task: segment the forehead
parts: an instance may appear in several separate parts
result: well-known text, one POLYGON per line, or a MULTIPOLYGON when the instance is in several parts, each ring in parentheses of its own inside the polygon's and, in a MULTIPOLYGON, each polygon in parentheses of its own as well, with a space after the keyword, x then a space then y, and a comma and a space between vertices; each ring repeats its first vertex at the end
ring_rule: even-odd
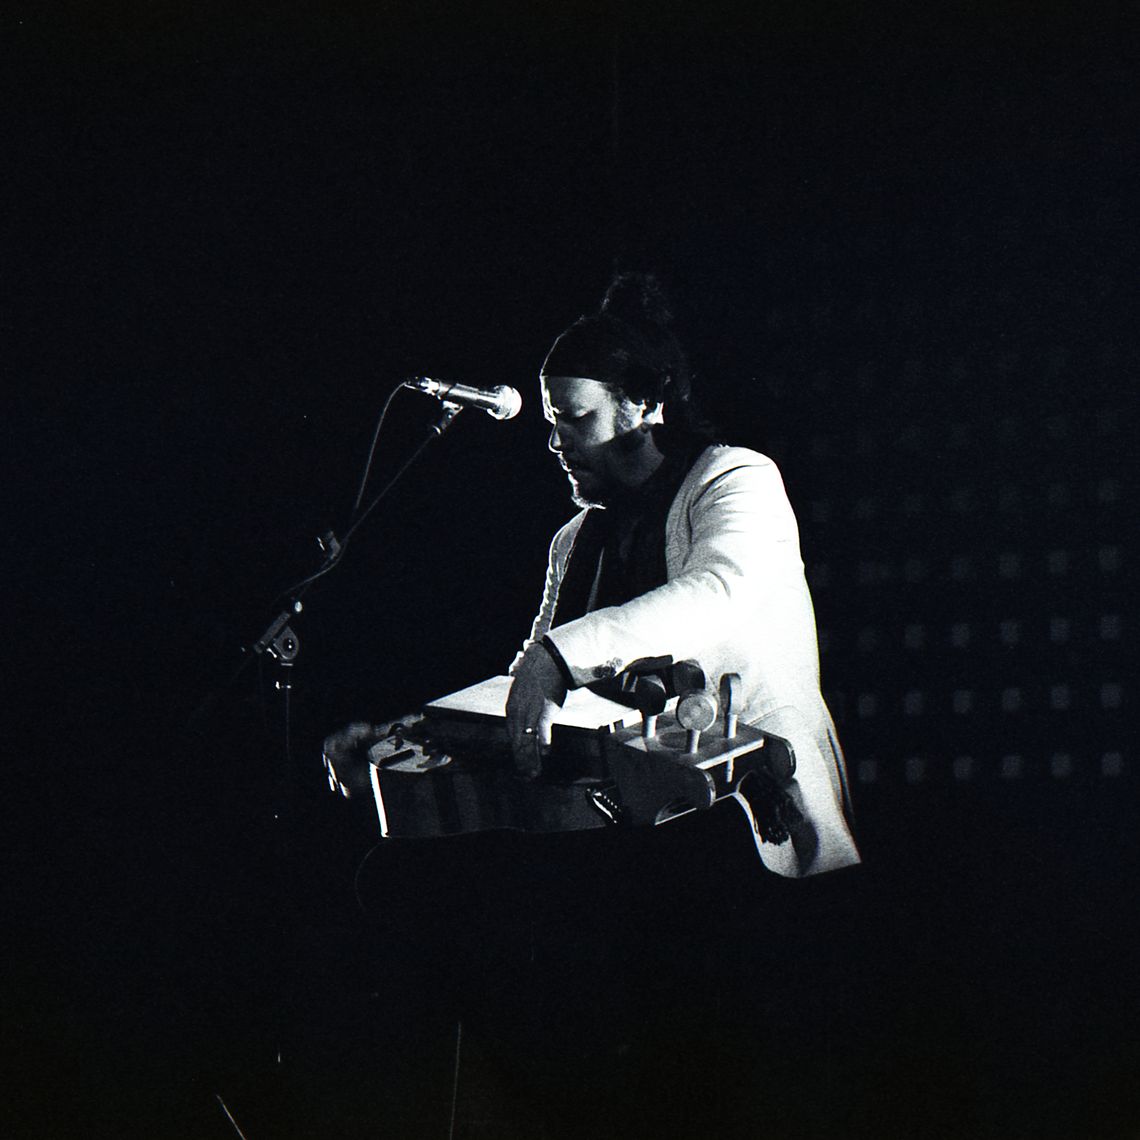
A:
POLYGON ((585 411, 615 404, 616 397, 607 385, 600 381, 583 377, 541 376, 541 384, 544 409, 549 412, 585 411))

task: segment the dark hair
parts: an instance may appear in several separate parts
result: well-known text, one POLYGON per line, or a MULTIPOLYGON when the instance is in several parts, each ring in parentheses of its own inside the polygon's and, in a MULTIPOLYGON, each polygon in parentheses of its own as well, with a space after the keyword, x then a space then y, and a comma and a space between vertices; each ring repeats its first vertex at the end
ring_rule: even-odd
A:
POLYGON ((580 317, 555 341, 541 369, 542 376, 578 376, 598 380, 636 403, 664 403, 668 407, 666 423, 687 435, 711 438, 715 433, 698 414, 692 404, 692 376, 688 360, 674 332, 674 317, 664 290, 657 278, 648 274, 628 272, 615 277, 596 313, 580 317))

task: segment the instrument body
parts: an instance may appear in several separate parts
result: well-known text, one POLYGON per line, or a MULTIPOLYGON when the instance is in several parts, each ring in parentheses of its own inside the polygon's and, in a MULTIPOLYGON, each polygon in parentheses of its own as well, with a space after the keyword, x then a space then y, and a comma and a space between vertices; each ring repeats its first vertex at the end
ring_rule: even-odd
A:
POLYGON ((514 771, 501 709, 509 679, 496 678, 428 705, 421 716, 365 733, 350 728, 326 741, 326 765, 344 766, 349 748, 338 746, 338 736, 357 753, 366 745, 369 780, 383 838, 427 838, 498 829, 550 832, 621 826, 654 826, 734 797, 749 811, 755 831, 768 842, 783 842, 800 817, 785 790, 795 771, 795 757, 786 741, 736 721, 730 702, 710 717, 705 706, 698 730, 682 703, 644 720, 633 710, 584 692, 553 727, 551 749, 544 755, 542 776, 528 779, 514 771))
POLYGON ((430 726, 423 719, 403 724, 368 749, 369 771, 381 834, 387 838, 426 838, 488 830, 561 831, 607 826, 605 818, 591 805, 588 791, 599 782, 596 776, 558 777, 548 773, 530 780, 515 772, 508 750, 444 749, 442 742, 426 735, 430 726))

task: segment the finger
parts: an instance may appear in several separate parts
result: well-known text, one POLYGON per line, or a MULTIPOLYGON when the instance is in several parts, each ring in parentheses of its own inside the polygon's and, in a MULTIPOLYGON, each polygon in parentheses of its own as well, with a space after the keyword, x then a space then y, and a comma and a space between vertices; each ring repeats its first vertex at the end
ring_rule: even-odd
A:
POLYGON ((520 715, 518 709, 508 707, 506 721, 507 738, 511 743, 512 749, 516 744, 522 735, 522 731, 525 726, 525 722, 520 715))
POLYGON ((521 712, 521 702, 513 684, 505 706, 505 714, 508 739, 512 742, 512 746, 521 733, 524 723, 521 712))
POLYGON ((550 748, 552 741, 552 728, 558 709, 557 705, 549 699, 544 701, 543 708, 537 726, 537 734, 538 740, 544 748, 550 748))
POLYGON ((514 741, 513 754, 516 767, 521 774, 531 779, 541 773, 542 764, 541 742, 537 729, 528 726, 523 728, 518 737, 514 741))
POLYGON ((517 678, 511 687, 506 706, 506 721, 507 735, 516 765, 521 770, 533 767, 533 745, 530 738, 536 735, 541 717, 542 698, 517 678))
POLYGON ((531 779, 541 775, 543 764, 543 755, 541 738, 537 729, 530 729, 526 737, 527 774, 531 779))

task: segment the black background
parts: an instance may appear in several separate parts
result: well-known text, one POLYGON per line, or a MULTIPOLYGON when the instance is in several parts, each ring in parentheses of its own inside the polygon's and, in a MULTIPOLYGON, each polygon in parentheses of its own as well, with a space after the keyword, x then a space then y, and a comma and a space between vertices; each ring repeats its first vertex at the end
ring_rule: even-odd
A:
MULTIPOLYGON (((1138 1125, 1133 880, 1137 863, 1124 576, 1130 567, 1130 389, 1135 376, 1135 40, 1121 4, 763 5, 569 5, 27 5, 3 16, 4 351, 9 713, 4 765, 7 1135, 230 1135, 219 1095, 248 1135, 446 1135, 457 1022, 469 1017, 456 1135, 538 1135, 545 1106, 521 1076, 521 1023, 493 983, 470 1015, 455 947, 473 939, 484 975, 516 977, 528 892, 552 890, 543 865, 603 874, 608 850, 518 837, 380 857, 405 909, 377 930, 357 918, 352 873, 375 839, 368 811, 321 795, 318 740, 351 716, 383 718, 506 667, 536 607, 549 537, 570 512, 562 477, 546 452, 534 376, 554 334, 598 300, 615 265, 657 269, 670 284, 707 403, 737 439, 778 458, 796 508, 822 635, 825 685, 851 757, 866 865, 794 900, 764 880, 738 833, 684 889, 668 880, 705 841, 681 828, 639 890, 660 904, 640 930, 560 930, 538 945, 572 947, 520 989, 556 1010, 650 941, 675 992, 642 1042, 641 1080, 608 1094, 636 1122, 681 1135, 1132 1135, 1138 1125), (506 425, 468 411, 359 533, 344 564, 306 598, 293 702, 294 796, 282 826, 281 703, 268 668, 225 683, 275 611, 274 594, 317 566, 316 534, 344 526, 381 403, 412 373, 520 388, 525 410, 506 425), (721 945, 695 920, 654 937, 668 898, 687 891, 736 924, 721 945), (693 969, 665 965, 695 945, 718 997, 692 993, 693 969), (757 934, 764 915, 787 934, 785 953, 757 934), (723 1013, 732 992, 744 991, 748 1017, 723 1013), (772 981, 790 958, 795 984, 772 981)), ((395 402, 373 486, 419 443, 435 406, 408 393, 395 402)), ((548 1033, 550 1041, 600 1042, 588 1025, 548 1033)))

